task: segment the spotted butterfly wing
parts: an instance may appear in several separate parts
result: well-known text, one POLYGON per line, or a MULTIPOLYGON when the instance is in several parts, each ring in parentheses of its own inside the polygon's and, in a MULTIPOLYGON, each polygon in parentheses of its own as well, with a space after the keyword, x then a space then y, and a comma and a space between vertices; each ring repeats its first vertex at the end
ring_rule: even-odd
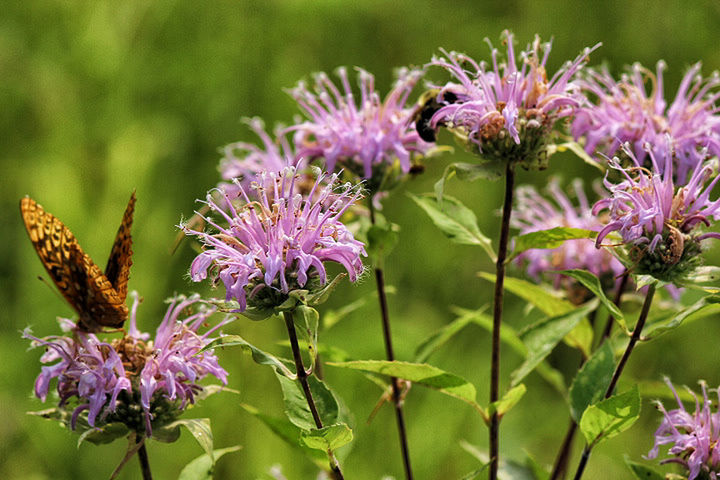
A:
POLYGON ((51 278, 67 301, 79 314, 78 326, 82 330, 94 332, 106 327, 116 328, 122 326, 128 315, 128 310, 125 301, 132 253, 130 230, 134 208, 135 198, 134 192, 126 209, 124 217, 116 238, 105 273, 85 254, 72 233, 64 224, 29 197, 23 198, 20 203, 21 214, 31 241, 40 259, 51 278))

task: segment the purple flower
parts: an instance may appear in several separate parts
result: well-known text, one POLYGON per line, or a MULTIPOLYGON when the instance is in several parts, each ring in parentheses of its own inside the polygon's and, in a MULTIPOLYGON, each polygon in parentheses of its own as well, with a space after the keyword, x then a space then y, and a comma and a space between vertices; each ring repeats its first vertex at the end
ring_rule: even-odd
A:
POLYGON ((283 302, 290 290, 306 287, 309 280, 313 280, 317 286, 326 284, 326 273, 323 262, 330 261, 339 263, 344 267, 353 282, 363 270, 361 256, 366 256, 363 244, 356 240, 339 218, 360 196, 359 188, 348 184, 337 186, 338 175, 320 175, 307 196, 297 193, 299 175, 294 167, 286 167, 280 172, 262 172, 252 187, 256 201, 250 201, 250 193, 240 186, 240 194, 245 203, 237 209, 233 204, 233 198, 223 193, 224 205, 218 205, 209 193, 206 204, 225 220, 229 226, 223 227, 208 218, 204 219, 219 232, 214 234, 195 231, 180 225, 186 234, 199 236, 206 249, 192 261, 190 275, 195 282, 207 278, 209 268, 225 285, 227 302, 234 298, 240 305, 239 311, 246 310, 248 298, 257 306, 274 307, 283 302))
MULTIPOLYGON (((600 231, 604 225, 592 212, 580 180, 573 182, 573 189, 578 203, 577 207, 560 188, 557 181, 553 178, 547 188, 547 192, 553 199, 548 200, 537 192, 533 186, 521 186, 516 190, 517 202, 511 222, 512 226, 518 229, 522 234, 559 227, 568 227, 596 231, 600 231)), ((546 273, 553 270, 586 269, 602 279, 609 279, 612 286, 615 278, 624 272, 624 266, 606 249, 596 249, 592 239, 575 239, 566 241, 559 247, 552 249, 533 249, 525 251, 517 257, 517 261, 526 265, 527 273, 538 281, 546 273)), ((556 274, 553 285, 558 288, 569 279, 556 274)))
MULTIPOLYGON (((209 316, 214 313, 214 309, 208 308, 201 309, 194 313, 184 313, 198 304, 199 296, 194 295, 188 298, 178 296, 172 299, 164 318, 158 327, 155 338, 144 345, 144 364, 139 372, 139 382, 140 400, 145 416, 146 432, 151 433, 152 408, 158 400, 174 402, 179 410, 184 410, 188 404, 193 404, 197 393, 203 389, 197 382, 209 375, 213 375, 225 385, 227 384, 227 372, 219 365, 217 357, 213 351, 208 350, 198 354, 201 349, 214 339, 209 336, 233 319, 228 318, 201 334, 198 329, 206 323, 209 316)), ((130 334, 125 338, 128 343, 132 337, 136 345, 141 345, 149 335, 140 333, 136 326, 136 311, 139 300, 136 294, 129 319, 130 334)))
MULTIPOLYGON (((59 408, 64 409, 68 405, 74 406, 70 423, 70 428, 75 429, 80 414, 87 410, 87 423, 92 427, 100 427, 106 423, 122 422, 130 429, 148 436, 152 433, 151 423, 162 426, 174 420, 188 405, 195 402, 195 395, 203 389, 197 382, 209 374, 216 376, 223 384, 227 384, 227 372, 219 366, 215 354, 211 351, 196 353, 212 340, 209 336, 232 318, 227 319, 201 335, 198 330, 215 310, 208 308, 180 318, 182 314, 198 303, 199 297, 175 297, 158 329, 154 340, 136 328, 136 314, 139 301, 137 293, 133 292, 134 301, 129 318, 128 335, 110 342, 101 342, 94 334, 73 330, 73 337, 53 336, 42 338, 33 337, 27 328, 23 336, 33 340, 33 344, 46 346, 47 350, 41 359, 41 363, 57 362, 43 367, 35 385, 36 397, 46 401, 51 379, 58 378, 57 391, 60 397, 59 408)), ((74 327, 72 321, 60 319, 62 324, 74 327)))
POLYGON ((593 208, 594 215, 607 208, 610 222, 599 232, 596 242, 598 249, 610 232, 618 231, 623 243, 630 246, 630 259, 635 263, 636 273, 648 273, 662 280, 673 281, 668 276, 682 265, 685 274, 696 267, 700 250, 699 243, 702 239, 711 237, 720 238, 720 234, 714 233, 697 234, 692 232, 701 224, 709 226, 711 219, 717 220, 720 200, 711 201, 709 197, 712 190, 720 177, 716 177, 706 184, 714 172, 710 161, 696 164, 686 185, 676 188, 673 179, 673 156, 668 144, 670 140, 666 138, 666 148, 648 149, 652 170, 644 169, 629 147, 625 146, 624 151, 635 165, 624 169, 616 158, 610 161, 610 166, 622 174, 623 180, 616 184, 611 183, 606 175, 604 185, 610 192, 610 197, 598 201, 593 208), (658 159, 655 152, 659 152, 663 156, 658 159), (664 165, 661 169, 658 160, 664 165))
POLYGON ((365 179, 375 179, 377 184, 397 161, 403 173, 411 171, 411 153, 425 154, 433 145, 420 139, 413 125, 414 109, 406 107, 409 95, 424 72, 416 69, 400 69, 396 83, 383 102, 375 89, 373 74, 357 67, 360 97, 357 101, 352 91, 346 68, 341 67, 336 70, 342 86, 338 88, 325 73, 316 73, 313 92, 302 82, 289 92, 309 119, 287 129, 294 132, 294 142, 297 156, 310 159, 321 158, 325 160, 324 170, 334 172, 339 166, 365 179))
POLYGON ((716 73, 706 80, 699 74, 701 66, 699 62, 689 69, 683 78, 674 100, 668 108, 663 92, 663 72, 666 67, 665 62, 659 61, 654 74, 639 64, 634 64, 630 72, 623 75, 617 83, 606 70, 600 72, 589 70, 585 79, 579 82, 583 89, 593 97, 594 103, 588 103, 578 110, 574 117, 571 130, 574 138, 586 138, 585 150, 590 154, 597 152, 610 156, 618 154, 622 144, 630 143, 632 152, 642 164, 647 156, 645 148, 649 143, 657 158, 661 156, 659 149, 665 149, 665 136, 670 135, 675 155, 677 180, 679 184, 684 184, 690 171, 709 155, 720 155, 720 118, 715 103, 720 97, 720 76, 716 73), (652 89, 648 92, 646 86, 648 82, 652 89))
MULTIPOLYGON (((70 426, 74 429, 79 415, 87 409, 87 421, 90 426, 95 426, 98 415, 102 412, 103 419, 116 408, 118 395, 123 391, 130 391, 132 387, 124 368, 122 360, 110 344, 99 340, 95 334, 76 331, 74 337, 54 336, 40 338, 33 336, 28 327, 23 333, 23 337, 32 340, 35 347, 41 345, 47 348, 40 361, 45 364, 55 363, 43 367, 35 383, 35 395, 43 401, 47 400, 51 379, 58 378, 57 390, 60 400, 59 404, 61 408, 70 403, 78 405, 73 410, 70 426)), ((58 319, 62 323, 73 323, 66 319, 58 319)))
POLYGON ((538 157, 544 150, 548 136, 557 119, 570 115, 581 103, 583 98, 572 80, 587 59, 591 51, 598 47, 588 48, 572 62, 568 62, 548 80, 545 66, 551 47, 550 43, 541 44, 537 35, 532 45, 520 53, 521 66, 517 66, 512 33, 505 31, 503 41, 507 46, 507 57, 505 61, 498 60, 498 51, 490 43, 492 62, 490 68, 483 62, 479 63, 462 53, 443 51, 445 58, 434 57, 429 64, 445 68, 455 80, 441 87, 438 99, 451 97, 454 102, 439 109, 432 117, 431 126, 446 125, 472 142, 483 156, 500 160, 504 159, 527 161, 531 157, 538 157))
MULTIPOLYGON (((711 402, 708 397, 707 386, 704 382, 700 382, 703 393, 703 404, 701 409, 699 400, 694 392, 690 391, 695 399, 695 411, 692 415, 686 410, 671 382, 666 377, 665 381, 672 391, 678 405, 677 409, 667 411, 659 400, 656 407, 664 414, 664 419, 655 433, 655 445, 646 458, 651 459, 658 457, 660 445, 671 445, 667 453, 673 457, 662 461, 661 463, 677 463, 687 468, 688 480, 693 480, 703 473, 701 478, 717 480, 720 469, 720 412, 711 413, 711 402)), ((720 400, 720 389, 716 389, 718 400, 720 400)))
POLYGON ((257 135, 265 148, 261 148, 254 144, 243 142, 236 142, 225 146, 223 150, 224 156, 220 163, 219 169, 224 182, 220 184, 220 189, 229 189, 228 194, 237 196, 237 186, 233 179, 239 179, 239 183, 247 190, 260 172, 265 171, 279 171, 286 166, 295 166, 297 162, 292 147, 285 136, 281 133, 280 129, 275 129, 276 140, 270 137, 265 130, 262 120, 258 118, 246 119, 246 123, 257 135))

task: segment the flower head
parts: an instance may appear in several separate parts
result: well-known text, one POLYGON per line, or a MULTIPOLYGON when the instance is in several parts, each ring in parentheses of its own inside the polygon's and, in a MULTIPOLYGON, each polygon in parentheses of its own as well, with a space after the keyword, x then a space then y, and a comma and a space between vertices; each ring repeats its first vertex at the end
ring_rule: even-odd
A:
MULTIPOLYGON (((510 224, 524 234, 559 227, 568 227, 600 232, 604 224, 592 212, 581 181, 573 182, 573 189, 579 205, 575 205, 561 189, 556 180, 552 180, 547 188, 552 200, 545 198, 532 186, 522 186, 517 189, 517 204, 510 224)), ((525 251, 517 257, 517 262, 525 264, 528 274, 537 280, 552 270, 586 269, 613 286, 616 278, 623 273, 624 267, 608 250, 595 248, 593 239, 575 239, 566 241, 559 247, 551 249, 533 249, 525 251)), ((558 288, 562 286, 573 292, 576 285, 568 278, 556 274, 553 285, 558 288)))
POLYGON ((716 73, 705 79, 700 75, 700 62, 691 67, 683 78, 674 100, 668 107, 663 91, 663 72, 667 66, 661 61, 657 63, 655 75, 637 62, 617 83, 606 70, 600 72, 589 70, 586 76, 579 84, 594 100, 576 111, 571 130, 575 139, 586 138, 585 149, 590 155, 596 152, 609 156, 618 155, 622 144, 628 143, 633 153, 642 164, 647 157, 646 145, 650 145, 657 157, 663 156, 659 149, 665 148, 665 138, 668 134, 672 140, 671 146, 675 153, 676 182, 684 184, 690 171, 708 156, 720 154, 720 118, 715 103, 720 97, 720 76, 716 73), (646 83, 652 87, 648 93, 646 83))
POLYGON ((661 149, 663 158, 657 158, 652 148, 647 150, 653 168, 649 170, 642 166, 628 146, 623 150, 635 165, 624 169, 616 158, 610 162, 610 166, 622 174, 623 180, 616 184, 611 183, 606 176, 604 183, 611 196, 599 201, 593 207, 594 214, 608 208, 609 222, 599 233, 596 242, 598 249, 610 232, 618 231, 623 243, 630 246, 629 256, 634 265, 636 273, 652 275, 659 279, 671 282, 692 271, 699 264, 700 240, 711 237, 720 238, 716 233, 699 234, 695 230, 701 223, 709 227, 711 219, 717 221, 720 208, 720 200, 710 200, 710 193, 720 177, 716 177, 707 183, 714 172, 710 162, 697 163, 686 185, 677 188, 673 180, 673 169, 672 152, 670 148, 661 149), (660 161, 664 167, 660 168, 660 161))
MULTIPOLYGON (((693 480, 702 474, 701 478, 718 479, 720 471, 720 413, 711 411, 711 401, 708 397, 707 385, 700 381, 703 393, 703 403, 701 407, 695 392, 689 391, 695 399, 695 412, 691 414, 686 410, 673 386, 666 377, 665 381, 675 396, 678 408, 667 411, 661 403, 657 401, 657 408, 663 413, 664 418, 655 434, 655 445, 646 458, 651 459, 658 457, 660 445, 671 445, 667 453, 673 457, 662 461, 661 463, 677 463, 687 468, 688 480, 693 480)), ((716 394, 720 401, 720 389, 716 389, 716 394)))
MULTIPOLYGON (((213 339, 208 337, 230 319, 225 320, 203 334, 197 332, 214 310, 210 308, 202 309, 195 313, 183 314, 198 303, 199 296, 187 298, 181 296, 174 299, 158 329, 155 339, 137 329, 136 315, 139 298, 133 291, 134 303, 130 313, 128 335, 110 342, 103 342, 94 334, 73 329, 74 336, 52 336, 44 338, 34 337, 27 328, 23 336, 48 349, 40 361, 45 364, 35 383, 35 395, 45 402, 52 379, 58 378, 59 409, 72 408, 70 427, 75 430, 79 416, 87 410, 87 423, 91 428, 118 422, 143 435, 151 436, 152 428, 168 424, 176 418, 203 388, 197 382, 210 373, 227 384, 227 372, 219 366, 216 355, 211 351, 196 354, 213 339)), ((72 321, 60 319, 60 323, 74 328, 72 321)))
POLYGON ((320 175, 307 197, 297 193, 297 175, 295 167, 287 167, 279 172, 262 172, 252 188, 258 201, 250 201, 250 192, 239 186, 245 202, 243 206, 236 208, 227 193, 223 193, 224 205, 218 205, 209 194, 206 201, 211 209, 223 217, 228 226, 223 227, 209 219, 205 220, 219 232, 212 234, 192 230, 185 226, 180 226, 186 234, 200 237, 206 249, 194 259, 189 273, 195 282, 206 278, 209 270, 222 281, 226 289, 226 300, 235 299, 239 304, 239 311, 245 311, 249 299, 257 306, 274 307, 283 302, 291 290, 323 285, 327 282, 324 262, 331 261, 342 265, 353 282, 363 270, 361 256, 366 256, 363 244, 355 239, 339 218, 360 195, 359 189, 348 184, 337 186, 337 173, 330 176, 320 175))
POLYGON ((545 149, 549 134, 558 119, 569 115, 582 103, 582 97, 572 80, 593 49, 588 48, 572 62, 568 62, 548 80, 546 65, 551 43, 542 44, 537 35, 532 45, 520 53, 521 66, 517 66, 512 33, 505 31, 503 35, 507 48, 507 57, 505 61, 498 60, 498 51, 490 43, 492 62, 490 67, 483 62, 479 63, 464 54, 443 51, 445 58, 434 57, 429 65, 444 67, 456 81, 448 83, 441 88, 438 99, 451 97, 454 102, 439 109, 433 116, 431 122, 432 126, 445 125, 467 138, 478 149, 480 154, 491 159, 522 161, 525 166, 543 168, 545 149))
POLYGON ((383 101, 376 91, 374 76, 365 70, 357 68, 360 98, 356 100, 345 68, 338 68, 337 72, 341 85, 339 89, 324 72, 316 74, 313 92, 302 82, 289 92, 307 116, 307 120, 287 129, 294 132, 294 142, 298 157, 311 159, 320 158, 325 160, 324 169, 330 173, 340 167, 362 178, 371 180, 371 186, 382 181, 390 169, 398 162, 402 173, 408 173, 412 167, 411 156, 413 152, 424 154, 434 145, 420 138, 413 126, 413 109, 406 106, 410 94, 424 72, 416 69, 401 69, 394 87, 383 101))
POLYGON ((233 179, 238 179, 240 184, 247 190, 260 172, 265 171, 279 171, 286 166, 295 166, 297 161, 290 143, 278 128, 275 133, 277 140, 273 140, 265 130, 264 124, 260 118, 246 119, 247 124, 260 139, 264 148, 259 147, 254 144, 243 142, 231 143, 223 148, 224 155, 220 163, 219 168, 223 181, 220 185, 220 189, 227 190, 230 195, 237 195, 237 184, 233 179))

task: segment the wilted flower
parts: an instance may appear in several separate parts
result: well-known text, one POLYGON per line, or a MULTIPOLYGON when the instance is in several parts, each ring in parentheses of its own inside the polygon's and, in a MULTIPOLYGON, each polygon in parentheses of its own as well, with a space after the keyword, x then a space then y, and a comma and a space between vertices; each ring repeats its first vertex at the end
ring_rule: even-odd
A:
MULTIPOLYGON (((575 205, 561 189, 556 180, 552 180, 546 189, 552 200, 545 198, 532 186, 521 186, 516 190, 517 201, 510 224, 523 234, 560 227, 568 227, 599 232, 604 225, 592 212, 580 180, 573 182, 573 189, 578 205, 575 205)), ((588 270, 610 285, 614 284, 616 278, 624 272, 624 266, 606 249, 596 249, 593 240, 587 238, 564 241, 561 246, 551 249, 531 249, 519 254, 516 261, 526 265, 527 273, 537 280, 554 270, 583 269, 588 270)), ((557 289, 563 285, 571 291, 575 283, 566 277, 555 275, 554 285, 557 289)))
POLYGON ((338 175, 320 175, 309 194, 304 196, 297 193, 297 175, 294 167, 286 167, 280 173, 262 172, 251 188, 257 201, 250 201, 250 193, 240 186, 240 193, 246 202, 240 207, 236 208, 231 197, 223 193, 224 205, 218 205, 210 194, 207 198, 207 204, 224 218, 229 226, 223 227, 209 219, 205 220, 219 232, 212 234, 192 230, 185 226, 180 226, 186 234, 199 236, 206 249, 194 259, 189 273, 195 282, 207 278, 209 268, 226 287, 226 300, 235 299, 243 312, 250 300, 255 306, 272 308, 282 303, 290 291, 301 288, 311 289, 326 283, 326 272, 322 262, 330 261, 340 263, 346 270, 352 282, 363 270, 361 257, 366 255, 363 244, 355 239, 339 218, 360 196, 359 187, 337 184, 338 175))
POLYGON ((233 180, 237 178, 240 184, 247 190, 260 172, 265 171, 279 171, 286 166, 295 166, 297 162, 292 147, 286 137, 281 133, 280 129, 275 129, 276 141, 265 131, 264 124, 260 118, 252 118, 245 121, 261 140, 263 148, 251 143, 243 142, 231 143, 223 148, 224 156, 221 161, 219 167, 223 182, 220 186, 223 190, 227 190, 230 195, 237 195, 237 185, 233 180))
MULTIPOLYGON (((655 433, 655 445, 646 458, 651 459, 658 457, 660 445, 671 445, 667 453, 673 457, 660 462, 663 463, 677 463, 687 468, 688 480, 693 480, 699 477, 715 480, 719 478, 720 468, 720 413, 711 411, 711 401, 708 397, 706 382, 700 382, 703 393, 703 406, 699 405, 699 400, 694 392, 690 391, 695 400, 695 411, 692 415, 686 410, 671 382, 666 377, 665 381, 672 391, 678 405, 677 409, 667 411, 659 400, 656 405, 665 417, 655 433)), ((720 401, 720 389, 716 389, 716 393, 720 401)))
POLYGON ((544 168, 548 137, 556 121, 571 114, 582 102, 582 97, 572 80, 593 49, 588 48, 572 62, 567 62, 549 81, 545 67, 551 47, 550 43, 542 44, 537 35, 532 45, 520 53, 521 67, 517 66, 512 33, 506 30, 503 34, 507 49, 507 57, 505 61, 498 60, 498 51, 490 43, 492 62, 490 71, 486 62, 478 63, 466 55, 455 52, 443 52, 446 58, 434 57, 430 64, 446 68, 458 83, 451 82, 442 87, 438 96, 439 100, 451 98, 453 102, 442 107, 432 117, 431 126, 445 125, 468 139, 479 151, 482 156, 502 161, 522 162, 525 167, 544 168))
POLYGON ((425 154, 433 145, 420 138, 413 126, 413 108, 406 106, 410 94, 424 72, 416 69, 400 69, 398 79, 384 101, 376 91, 373 74, 357 67, 360 98, 356 100, 345 68, 337 68, 342 88, 337 87, 324 72, 316 74, 313 92, 302 82, 289 92, 309 119, 287 129, 294 132, 294 142, 297 156, 311 160, 319 157, 325 160, 324 169, 330 173, 341 167, 362 178, 370 180, 370 190, 374 193, 391 168, 398 164, 402 173, 408 173, 412 167, 411 156, 414 152, 425 154))
MULTIPOLYGON (((209 307, 194 313, 185 313, 199 301, 198 295, 187 298, 180 296, 173 299, 163 320, 159 326, 154 340, 146 333, 139 332, 136 325, 136 313, 139 302, 137 294, 133 292, 134 302, 129 318, 128 335, 105 343, 94 334, 75 330, 73 337, 59 336, 36 338, 26 329, 23 337, 32 339, 34 344, 44 346, 48 349, 41 359, 42 363, 58 362, 44 367, 35 384, 35 394, 45 402, 52 378, 58 378, 59 409, 73 408, 70 425, 73 430, 81 413, 87 410, 87 422, 92 428, 115 422, 123 423, 131 430, 150 437, 153 427, 160 427, 171 422, 190 404, 194 403, 196 394, 204 389, 197 382, 210 373, 226 384, 227 372, 219 366, 216 355, 211 351, 197 353, 212 340, 209 336, 231 319, 225 320, 201 335, 198 330, 215 310, 209 307)), ((66 319, 59 319, 65 330, 73 329, 74 323, 66 319)))
POLYGON ((597 202, 592 209, 594 214, 608 208, 609 222, 599 233, 596 242, 598 249, 609 232, 618 231, 623 243, 629 246, 629 258, 636 273, 651 275, 658 279, 671 282, 680 279, 695 268, 699 264, 700 241, 708 237, 720 238, 720 234, 712 233, 699 234, 694 230, 701 224, 710 225, 710 219, 717 220, 720 200, 709 200, 710 193, 720 177, 716 177, 706 184, 714 172, 710 162, 697 163, 686 185, 676 188, 673 178, 672 151, 668 148, 662 149, 662 158, 658 158, 652 149, 648 150, 652 171, 643 167, 627 145, 623 150, 635 165, 624 169, 616 158, 610 162, 610 166, 621 173, 624 179, 619 184, 613 184, 606 178, 604 183, 611 196, 597 202), (658 159, 664 164, 662 169, 658 164, 658 159))
POLYGON ((634 155, 643 164, 647 156, 645 148, 648 144, 657 157, 661 157, 666 135, 670 135, 676 158, 676 181, 681 185, 685 183, 688 173, 709 155, 714 156, 720 154, 720 121, 715 103, 720 97, 720 76, 716 73, 706 80, 699 74, 701 66, 699 62, 689 69, 683 78, 675 98, 669 107, 664 97, 663 71, 667 67, 661 60, 656 67, 656 75, 637 63, 617 83, 606 70, 598 72, 590 70, 585 78, 578 83, 593 99, 594 103, 587 103, 575 113, 571 130, 575 139, 586 138, 585 149, 589 154, 598 152, 608 156, 619 154, 620 146, 625 143, 629 144, 634 155), (646 83, 651 87, 648 93, 646 83))

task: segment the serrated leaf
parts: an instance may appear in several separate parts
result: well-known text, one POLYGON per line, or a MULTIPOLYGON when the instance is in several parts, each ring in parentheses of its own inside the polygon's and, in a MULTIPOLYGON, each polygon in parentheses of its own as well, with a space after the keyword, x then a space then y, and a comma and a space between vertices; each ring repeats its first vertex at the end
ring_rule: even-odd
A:
POLYGON ((428 214, 435 225, 452 241, 459 244, 480 246, 488 255, 493 262, 497 258, 492 248, 491 240, 480 232, 475 214, 458 200, 449 196, 445 196, 441 206, 432 197, 424 196, 419 197, 408 193, 411 199, 428 214))
POLYGON ((593 293, 608 310, 613 317, 619 322, 623 321, 624 319, 623 315, 619 308, 605 295, 599 279, 595 275, 590 272, 585 270, 574 269, 572 270, 563 270, 554 272, 571 277, 580 283, 593 293))
POLYGON ((158 428, 154 428, 152 432, 152 438, 157 441, 165 443, 172 443, 178 440, 181 433, 179 424, 172 423, 158 428))
MULTIPOLYGON (((504 280, 504 289, 514 294, 538 308, 540 311, 549 316, 556 316, 573 310, 577 307, 570 302, 556 296, 536 284, 520 279, 506 276, 504 280)), ((484 272, 478 272, 479 277, 494 283, 496 275, 484 272)))
POLYGON ((625 455, 625 463, 630 469, 636 479, 641 480, 665 480, 665 476, 661 474, 653 469, 645 465, 632 461, 625 455))
POLYGON ((568 227, 556 227, 549 229, 532 232, 515 237, 514 249, 507 261, 510 261, 520 254, 530 249, 553 249, 559 247, 567 240, 584 239, 591 239, 597 237, 597 232, 588 230, 568 227))
POLYGON ((308 431, 302 431, 300 435, 300 442, 305 446, 312 449, 324 451, 337 449, 351 442, 353 438, 353 433, 349 426, 343 423, 323 427, 322 429, 315 429, 308 431))
MULTIPOLYGON (((563 397, 567 392, 562 373, 552 367, 544 361, 537 366, 535 370, 539 375, 559 392, 563 397)), ((507 345, 523 358, 527 358, 528 354, 527 350, 525 346, 515 330, 510 325, 504 324, 501 330, 500 334, 502 342, 507 345)), ((460 316, 467 316, 477 325, 488 331, 492 331, 492 318, 480 311, 475 311, 454 307, 453 312, 460 316)))
POLYGON ((528 352, 528 356, 523 364, 511 374, 512 381, 511 385, 518 385, 541 361, 545 359, 560 341, 590 312, 596 308, 598 304, 596 299, 582 306, 578 307, 573 311, 557 316, 542 320, 523 331, 520 336, 528 352))
POLYGON ((680 326, 684 322, 690 319, 700 318, 720 312, 720 296, 714 295, 709 295, 702 298, 692 305, 671 316, 669 320, 655 323, 646 326, 645 331, 642 337, 645 341, 653 339, 680 326))
MULTIPOLYGON (((282 389, 286 415, 291 422, 302 430, 311 430, 317 428, 309 406, 299 381, 290 379, 276 371, 276 375, 282 389)), ((325 383, 315 377, 315 375, 307 378, 315 405, 324 426, 338 423, 339 417, 339 406, 333 394, 325 383)))
POLYGON ((310 293, 307 294, 306 299, 308 305, 314 306, 319 305, 326 302, 329 298, 331 294, 335 289, 342 279, 348 275, 345 273, 339 273, 329 282, 324 285, 321 289, 316 292, 310 293))
POLYGON ((486 413, 476 401, 476 389, 472 384, 460 377, 442 370, 431 365, 396 361, 366 360, 368 361, 356 361, 333 363, 328 362, 327 365, 375 373, 408 380, 414 383, 435 389, 442 393, 459 399, 469 404, 475 408, 486 418, 486 413))
POLYGON ((526 392, 526 388, 523 383, 512 388, 503 395, 501 399, 489 405, 488 410, 488 415, 491 416, 496 410, 500 418, 519 402, 526 392))
POLYGON ((231 347, 240 346, 245 353, 250 353, 254 361, 261 365, 266 365, 274 367, 274 370, 290 378, 294 378, 295 374, 291 370, 287 368, 284 362, 272 355, 257 348, 238 335, 225 335, 214 340, 201 349, 198 353, 208 350, 223 347, 231 347))
POLYGON ((180 473, 178 480, 212 480, 213 478, 214 464, 213 457, 216 461, 226 454, 240 450, 242 446, 234 446, 226 448, 214 450, 212 456, 205 454, 196 458, 186 465, 180 473))
POLYGON ((302 430, 285 418, 274 417, 266 415, 260 412, 254 407, 250 405, 241 403, 240 407, 254 416, 264 424, 281 439, 291 446, 303 452, 308 459, 318 467, 325 470, 328 468, 327 455, 323 452, 312 449, 300 444, 299 440, 302 430))
POLYGON ((184 427, 189 431, 201 447, 202 447, 206 454, 212 457, 213 451, 213 437, 209 418, 201 418, 197 419, 179 419, 166 426, 169 428, 184 427))
POLYGON ((639 416, 641 404, 641 400, 636 384, 632 389, 624 393, 616 395, 589 406, 582 415, 579 426, 588 444, 593 446, 602 441, 610 438, 626 430, 632 426, 639 416))
POLYGON ((611 379, 615 368, 615 364, 613 352, 609 342, 604 342, 583 366, 577 374, 571 386, 569 391, 571 415, 576 422, 581 418, 583 413, 588 406, 602 399, 606 391, 611 379))

